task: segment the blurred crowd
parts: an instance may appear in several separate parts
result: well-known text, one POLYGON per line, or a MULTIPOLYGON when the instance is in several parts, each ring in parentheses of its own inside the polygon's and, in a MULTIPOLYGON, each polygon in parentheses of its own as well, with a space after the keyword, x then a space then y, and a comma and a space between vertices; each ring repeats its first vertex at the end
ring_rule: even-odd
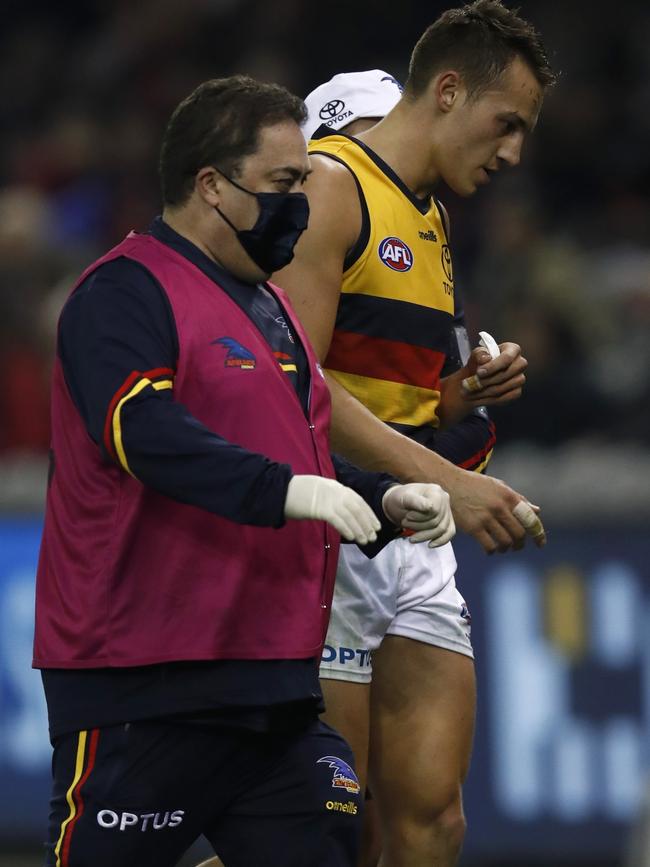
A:
MULTIPOLYGON (((139 1, 68 0, 64 3, 6 0, 0 42, 0 356, 4 376, 0 397, 0 452, 44 452, 48 446, 48 384, 57 314, 80 270, 132 229, 144 229, 160 208, 156 171, 158 141, 172 108, 203 79, 241 72, 282 83, 301 96, 338 71, 380 67, 404 79, 410 50, 420 33, 450 2, 366 0, 309 4, 296 0, 143 0, 139 1)), ((538 128, 525 149, 522 169, 499 177, 472 199, 463 201, 443 190, 441 196, 451 211, 457 286, 463 291, 470 331, 488 330, 499 340, 519 341, 531 366, 523 400, 495 414, 501 441, 527 440, 551 447, 579 437, 602 443, 650 444, 650 52, 650 6, 640 0, 617 2, 615 20, 610 3, 579 0, 562 3, 520 2, 521 12, 540 28, 561 80, 547 100, 538 128)))

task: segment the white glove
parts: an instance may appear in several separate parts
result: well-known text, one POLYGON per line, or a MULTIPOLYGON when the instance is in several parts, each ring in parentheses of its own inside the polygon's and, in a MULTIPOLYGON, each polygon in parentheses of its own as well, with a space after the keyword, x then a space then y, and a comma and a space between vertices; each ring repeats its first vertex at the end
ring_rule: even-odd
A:
POLYGON ((371 508, 356 492, 334 480, 314 475, 294 475, 289 483, 285 503, 284 513, 286 518, 323 520, 330 524, 347 540, 362 545, 376 541, 377 533, 381 525, 371 508))
POLYGON ((455 534, 455 525, 451 509, 449 495, 437 484, 411 483, 392 487, 384 495, 382 502, 383 509, 387 517, 396 525, 415 531, 408 539, 413 543, 428 541, 429 547, 438 547, 448 542, 455 534))

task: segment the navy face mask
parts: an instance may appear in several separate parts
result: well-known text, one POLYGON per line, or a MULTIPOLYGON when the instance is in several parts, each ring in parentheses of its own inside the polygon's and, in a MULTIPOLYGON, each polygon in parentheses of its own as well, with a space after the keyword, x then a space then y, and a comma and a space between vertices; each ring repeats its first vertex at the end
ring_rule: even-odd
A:
POLYGON ((308 223, 309 207, 306 195, 302 193, 289 193, 253 192, 243 187, 217 169, 223 177, 236 187, 257 199, 260 211, 257 221, 251 229, 240 231, 216 205, 215 209, 235 233, 240 243, 251 259, 266 273, 271 274, 289 264, 293 258, 295 245, 308 223))

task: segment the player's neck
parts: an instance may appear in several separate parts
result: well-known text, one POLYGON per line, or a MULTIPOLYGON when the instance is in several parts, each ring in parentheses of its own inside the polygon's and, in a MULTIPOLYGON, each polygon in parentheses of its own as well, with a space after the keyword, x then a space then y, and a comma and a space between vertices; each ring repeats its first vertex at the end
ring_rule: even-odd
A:
POLYGON ((372 150, 389 166, 417 197, 421 198, 431 194, 438 181, 439 176, 431 161, 431 148, 427 139, 423 134, 422 126, 412 108, 401 103, 380 122, 357 137, 372 150))

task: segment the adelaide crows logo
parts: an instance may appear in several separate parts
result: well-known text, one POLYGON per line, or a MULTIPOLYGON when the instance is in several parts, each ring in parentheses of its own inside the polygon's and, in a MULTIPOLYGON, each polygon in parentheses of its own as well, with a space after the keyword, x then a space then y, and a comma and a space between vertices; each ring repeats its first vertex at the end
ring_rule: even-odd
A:
POLYGON ((241 369, 254 369, 256 366, 256 358, 251 352, 234 339, 229 337, 223 337, 212 341, 212 344, 220 344, 228 350, 224 363, 224 367, 235 367, 241 369))
POLYGON ((329 767, 334 769, 332 784, 332 788, 343 789, 352 794, 358 794, 360 790, 360 785, 356 775, 352 767, 340 758, 332 756, 325 756, 317 760, 317 763, 327 763, 329 767))

